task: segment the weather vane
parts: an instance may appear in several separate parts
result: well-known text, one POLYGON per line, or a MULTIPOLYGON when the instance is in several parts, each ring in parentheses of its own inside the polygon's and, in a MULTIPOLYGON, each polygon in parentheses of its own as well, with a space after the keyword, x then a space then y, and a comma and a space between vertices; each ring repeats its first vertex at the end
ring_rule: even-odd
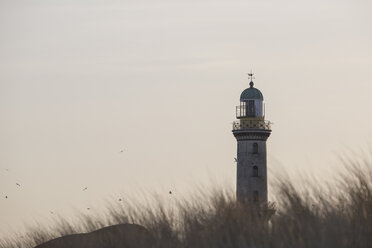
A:
POLYGON ((251 72, 253 71, 249 72, 251 73, 247 73, 250 79, 251 82, 254 78, 255 79, 256 78, 252 76, 255 75, 251 72))
POLYGON ((250 73, 247 73, 250 80, 250 86, 253 87, 253 79, 254 79, 256 78, 252 76, 255 74, 252 73, 252 69, 250 73))

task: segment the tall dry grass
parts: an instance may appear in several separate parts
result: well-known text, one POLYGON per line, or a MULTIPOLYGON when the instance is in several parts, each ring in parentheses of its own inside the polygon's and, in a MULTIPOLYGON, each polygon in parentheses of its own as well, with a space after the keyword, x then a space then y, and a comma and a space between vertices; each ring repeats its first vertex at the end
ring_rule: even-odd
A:
POLYGON ((26 234, 14 236, 0 242, 0 248, 25 247, 32 247, 53 238, 77 232, 87 232, 109 225, 121 223, 137 223, 146 227, 153 235, 156 240, 155 247, 168 248, 226 248, 271 247, 285 248, 292 247, 298 248, 307 247, 315 248, 328 247, 372 247, 372 162, 358 163, 350 161, 346 163, 344 172, 337 176, 337 183, 321 187, 315 180, 300 188, 284 178, 277 178, 274 192, 277 204, 270 204, 268 208, 259 210, 237 203, 233 193, 224 191, 200 192, 194 198, 175 201, 170 208, 159 200, 157 204, 149 206, 133 204, 129 204, 124 207, 111 205, 103 217, 80 216, 79 225, 73 225, 62 219, 52 227, 40 227, 32 229, 26 234))

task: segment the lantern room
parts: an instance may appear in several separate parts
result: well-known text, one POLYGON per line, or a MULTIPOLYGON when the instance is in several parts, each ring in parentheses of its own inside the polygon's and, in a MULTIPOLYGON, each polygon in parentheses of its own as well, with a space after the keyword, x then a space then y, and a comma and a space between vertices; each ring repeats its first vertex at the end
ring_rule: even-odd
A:
POLYGON ((263 96, 261 92, 261 91, 256 88, 252 87, 255 85, 254 84, 251 80, 250 85, 250 87, 246 89, 241 93, 240 100, 240 105, 236 107, 236 116, 238 119, 245 118, 264 118, 265 115, 264 111, 263 96))

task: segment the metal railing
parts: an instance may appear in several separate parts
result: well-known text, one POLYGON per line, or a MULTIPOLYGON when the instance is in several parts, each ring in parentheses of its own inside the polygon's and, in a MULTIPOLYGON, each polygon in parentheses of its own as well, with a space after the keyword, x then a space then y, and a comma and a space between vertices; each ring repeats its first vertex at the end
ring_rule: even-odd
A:
POLYGON ((271 123, 270 121, 260 120, 239 120, 233 122, 233 130, 237 130, 252 129, 256 129, 271 130, 271 123))

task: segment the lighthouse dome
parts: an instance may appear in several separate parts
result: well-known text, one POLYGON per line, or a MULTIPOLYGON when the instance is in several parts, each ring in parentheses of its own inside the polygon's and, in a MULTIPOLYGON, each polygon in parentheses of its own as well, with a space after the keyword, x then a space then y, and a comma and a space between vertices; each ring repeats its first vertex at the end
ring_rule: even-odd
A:
POLYGON ((263 96, 261 92, 261 91, 256 88, 253 87, 253 82, 250 83, 250 88, 245 89, 241 94, 240 99, 240 101, 255 100, 263 100, 263 96))

